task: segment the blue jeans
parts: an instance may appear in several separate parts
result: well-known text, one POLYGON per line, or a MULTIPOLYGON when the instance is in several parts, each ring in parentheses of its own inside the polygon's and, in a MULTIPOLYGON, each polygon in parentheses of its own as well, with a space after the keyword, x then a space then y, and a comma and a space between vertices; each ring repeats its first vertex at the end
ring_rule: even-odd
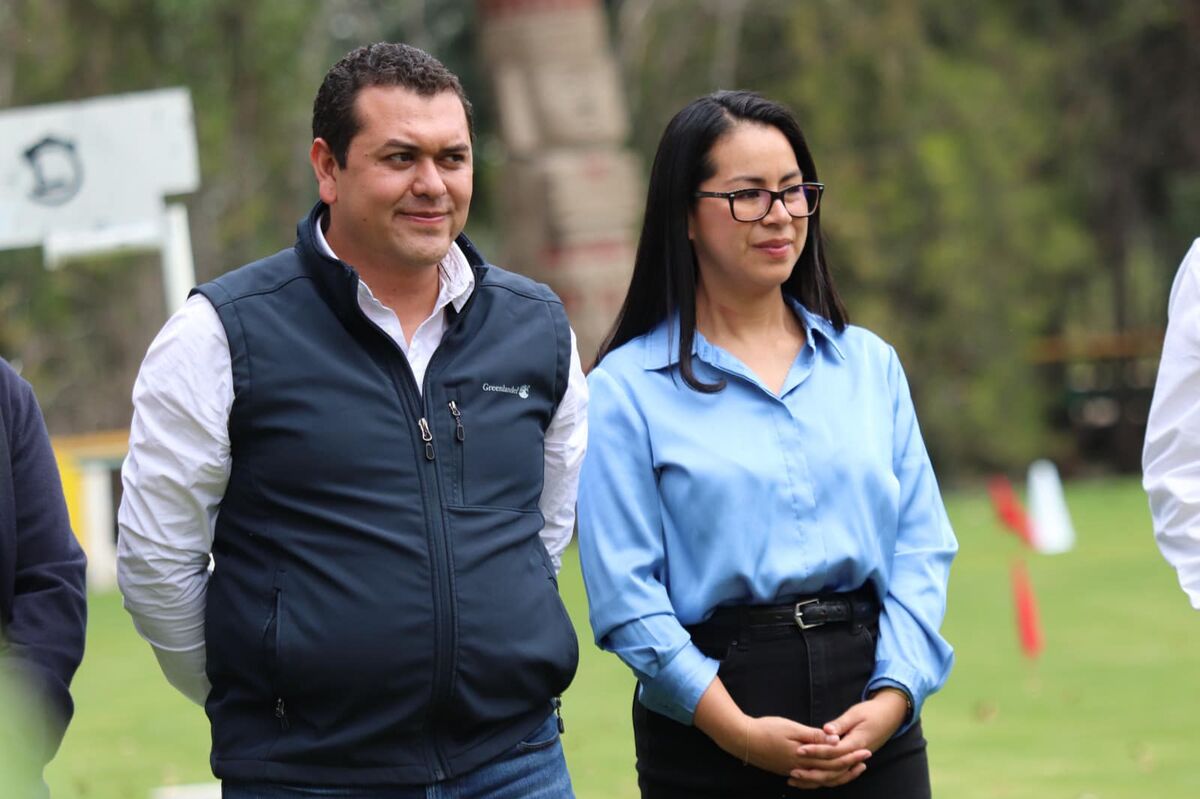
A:
POLYGON ((223 782, 222 799, 544 799, 575 799, 558 733, 557 717, 552 713, 540 727, 508 752, 476 769, 456 778, 428 785, 343 787, 339 786, 312 786, 271 783, 223 782))

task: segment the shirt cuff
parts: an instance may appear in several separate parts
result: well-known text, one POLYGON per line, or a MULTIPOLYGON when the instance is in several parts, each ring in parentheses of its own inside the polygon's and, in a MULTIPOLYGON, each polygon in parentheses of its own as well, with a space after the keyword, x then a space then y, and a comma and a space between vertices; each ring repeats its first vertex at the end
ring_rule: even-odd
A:
POLYGON ((206 672, 206 648, 202 646, 187 650, 167 650, 152 645, 152 649, 168 682, 188 699, 200 706, 204 706, 211 687, 206 672))
POLYGON ((691 727, 696 707, 701 697, 711 684, 717 674, 720 662, 706 656, 689 641, 658 673, 653 679, 642 679, 639 692, 639 700, 646 708, 691 727))
POLYGON ((904 691, 908 696, 912 704, 912 711, 908 718, 895 733, 893 737, 899 736, 908 730, 919 718, 927 691, 920 689, 926 683, 915 670, 887 661, 878 661, 872 677, 863 692, 864 701, 870 694, 884 687, 892 687, 904 691))

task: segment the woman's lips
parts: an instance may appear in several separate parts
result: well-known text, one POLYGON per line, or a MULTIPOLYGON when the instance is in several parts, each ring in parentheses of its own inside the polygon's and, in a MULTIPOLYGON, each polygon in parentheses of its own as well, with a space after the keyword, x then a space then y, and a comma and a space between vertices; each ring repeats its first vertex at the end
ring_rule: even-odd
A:
POLYGON ((793 241, 782 239, 764 241, 753 246, 757 249, 772 257, 781 257, 789 254, 793 241))

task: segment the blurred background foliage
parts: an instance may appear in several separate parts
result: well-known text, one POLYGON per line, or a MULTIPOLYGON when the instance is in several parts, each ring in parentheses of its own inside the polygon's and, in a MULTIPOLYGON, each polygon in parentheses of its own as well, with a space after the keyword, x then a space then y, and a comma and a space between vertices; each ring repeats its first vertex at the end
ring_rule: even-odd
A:
MULTIPOLYGON (((608 0, 605 4, 633 123, 632 144, 648 163, 666 121, 691 98, 717 88, 753 88, 795 109, 828 190, 823 211, 828 253, 854 321, 874 329, 895 345, 905 363, 931 451, 945 482, 992 470, 1019 469, 1036 457, 1053 456, 1068 473, 1134 469, 1174 270, 1200 225, 1200 3, 1163 0, 995 0, 966 4, 951 0, 608 0)), ((427 47, 461 75, 478 111, 477 191, 468 232, 485 244, 504 241, 493 210, 505 197, 497 176, 503 155, 487 71, 478 54, 479 18, 472 2, 444 0, 0 0, 0 109, 176 85, 190 88, 196 113, 203 187, 187 199, 198 278, 203 280, 289 244, 296 221, 316 198, 307 155, 312 97, 327 67, 353 46, 383 38, 427 47)), ((36 250, 0 253, 0 354, 20 362, 41 396, 53 433, 80 432, 128 424, 130 387, 144 349, 164 319, 155 255, 91 260, 47 273, 36 250)))

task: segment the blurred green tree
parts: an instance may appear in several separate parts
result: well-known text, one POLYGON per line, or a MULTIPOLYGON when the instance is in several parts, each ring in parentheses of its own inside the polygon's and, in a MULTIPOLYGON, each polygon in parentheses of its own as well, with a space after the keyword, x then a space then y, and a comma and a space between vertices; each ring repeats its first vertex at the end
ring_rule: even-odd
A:
MULTIPOLYGON (((1042 364, 1046 342, 1162 327, 1170 275, 1197 228, 1200 170, 1200 97, 1188 77, 1197 74, 1200 12, 1184 3, 1118 4, 1068 1, 964 4, 946 0, 761 2, 740 3, 627 0, 612 2, 640 148, 648 154, 670 115, 694 96, 718 88, 752 88, 792 106, 805 130, 827 189, 824 221, 832 263, 855 320, 877 331, 898 347, 914 387, 928 444, 945 477, 1023 466, 1035 457, 1050 456, 1075 467, 1084 467, 1082 445, 1065 424, 1064 398, 1069 363, 1042 364)), ((1137 468, 1140 411, 1149 396, 1130 397, 1133 372, 1147 386, 1145 358, 1106 363, 1117 400, 1126 400, 1101 453, 1111 464, 1137 468)))
MULTIPOLYGON (((1154 374, 1153 352, 1096 363, 1070 362, 1097 333, 1151 339, 1162 326, 1170 279, 1200 220, 1200 57, 1200 5, 1162 0, 1119 4, 1093 0, 997 0, 968 4, 947 0, 606 0, 634 120, 633 144, 648 160, 669 117, 691 98, 719 87, 757 89, 797 110, 828 188, 824 210, 829 252, 854 318, 894 343, 906 364, 931 449, 944 477, 1023 467, 1033 457, 1051 455, 1070 467, 1096 454, 1121 467, 1135 468, 1145 386, 1154 374), (1118 417, 1091 442, 1077 438, 1067 424, 1068 394, 1100 387, 1121 401, 1118 417), (1070 357, 1045 364, 1048 340, 1070 357)), ((202 280, 286 245, 296 220, 314 199, 307 153, 312 95, 329 64, 355 45, 379 39, 403 39, 431 49, 461 75, 480 112, 474 235, 492 240, 487 202, 504 194, 494 179, 493 99, 475 56, 473 3, 462 0, 262 0, 0 0, 0 108, 177 85, 190 87, 196 111, 203 188, 188 199, 198 276, 202 280)), ((95 260, 46 274, 35 250, 0 253, 0 353, 23 360, 56 433, 122 426, 129 417, 128 393, 138 362, 164 315, 154 254, 95 260)))
MULTIPOLYGON (((311 142, 311 102, 324 73, 335 60, 357 45, 387 38, 414 41, 444 54, 452 68, 473 64, 468 15, 461 4, 443 0, 396 4, 379 0, 269 0, 251 3, 233 0, 0 0, 0 109, 172 86, 191 89, 200 155, 201 189, 187 198, 197 276, 202 281, 289 245, 298 219, 317 197, 306 156, 311 142)), ((0 353, 19 362, 39 392, 51 431, 60 434, 123 427, 130 418, 129 392, 143 353, 165 318, 156 252, 86 259, 53 273, 43 272, 39 250, 0 252, 0 353)))

